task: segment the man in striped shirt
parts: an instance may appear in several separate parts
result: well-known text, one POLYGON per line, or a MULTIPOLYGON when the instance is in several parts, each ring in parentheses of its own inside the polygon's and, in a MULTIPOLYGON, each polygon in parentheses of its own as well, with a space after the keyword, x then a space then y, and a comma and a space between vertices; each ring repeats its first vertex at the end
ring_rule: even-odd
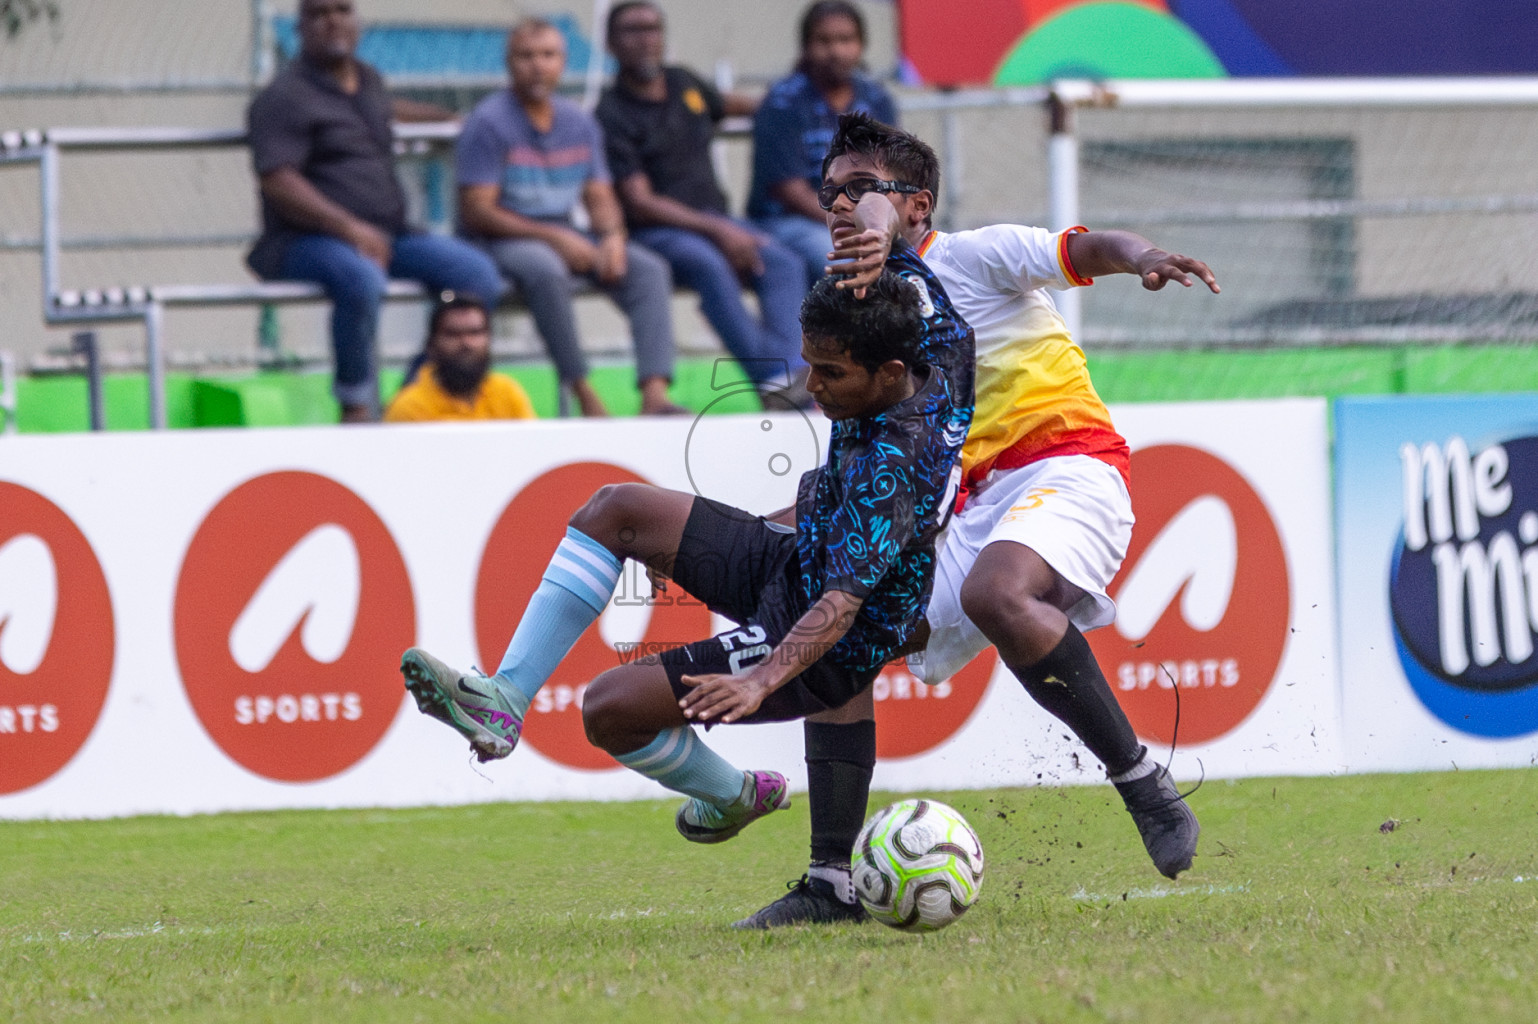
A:
POLYGON ((626 315, 632 331, 642 414, 683 413, 668 397, 675 351, 670 302, 673 277, 663 259, 629 240, 605 159, 602 134, 597 121, 577 104, 556 94, 566 61, 564 36, 551 22, 530 17, 510 31, 506 48, 511 87, 489 94, 467 117, 456 150, 461 231, 490 255, 529 308, 564 385, 573 391, 583 415, 603 415, 608 411, 588 380, 588 365, 579 343, 572 297, 579 282, 588 282, 606 293, 626 315), (588 230, 578 230, 572 217, 579 204, 587 214, 588 230))

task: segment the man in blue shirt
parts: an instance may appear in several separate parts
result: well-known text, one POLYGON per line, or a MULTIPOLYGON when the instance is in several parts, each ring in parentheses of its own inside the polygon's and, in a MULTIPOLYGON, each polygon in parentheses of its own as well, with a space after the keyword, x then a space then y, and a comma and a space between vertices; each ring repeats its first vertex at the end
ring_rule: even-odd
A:
POLYGON ((801 56, 795 71, 771 86, 755 118, 753 175, 747 208, 748 216, 769 235, 802 257, 810 285, 823 275, 830 246, 825 213, 817 203, 816 192, 822 183, 822 161, 843 113, 861 111, 886 124, 897 124, 896 103, 879 83, 860 72, 865 47, 865 26, 859 10, 847 0, 818 0, 805 11, 801 23, 801 56))
POLYGON ((509 34, 506 52, 511 88, 487 96, 467 117, 456 152, 462 230, 488 251, 529 307, 563 384, 573 390, 583 415, 602 415, 607 411, 588 380, 588 366, 579 345, 572 298, 578 278, 588 280, 606 292, 629 317, 635 345, 642 414, 684 412, 667 397, 675 353, 670 307, 671 273, 662 258, 627 240, 623 216, 611 184, 599 124, 576 104, 555 94, 566 62, 564 36, 551 22, 530 18, 518 23, 509 34), (591 232, 574 228, 571 216, 579 202, 587 212, 591 232))
POLYGON ((933 580, 935 542, 954 498, 955 462, 970 423, 974 376, 972 331, 955 315, 938 281, 904 242, 893 247, 887 270, 866 289, 845 289, 833 278, 822 279, 802 305, 803 354, 811 368, 807 388, 833 424, 826 463, 802 476, 792 528, 695 495, 633 483, 602 488, 574 517, 494 676, 460 673, 417 648, 406 652, 401 668, 420 709, 462 733, 483 761, 510 755, 533 697, 576 640, 607 606, 626 558, 637 559, 741 627, 611 669, 587 686, 582 706, 588 738, 625 765, 689 797, 676 816, 677 831, 692 842, 713 843, 728 840, 753 820, 788 804, 784 777, 772 771, 739 771, 700 743, 689 724, 780 721, 838 708, 870 686, 882 665, 901 650, 922 622, 933 580))

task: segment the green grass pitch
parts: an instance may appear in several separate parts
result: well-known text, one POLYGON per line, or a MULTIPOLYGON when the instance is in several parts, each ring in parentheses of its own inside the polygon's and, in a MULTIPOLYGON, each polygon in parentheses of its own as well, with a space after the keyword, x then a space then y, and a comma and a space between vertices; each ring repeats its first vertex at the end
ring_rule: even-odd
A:
POLYGON ((1032 1022, 1521 1021, 1538 1017, 1538 775, 1520 771, 1208 782, 1192 800, 1205 825, 1195 869, 1171 884, 1150 868, 1130 822, 1107 786, 936 793, 975 825, 989 860, 979 903, 951 929, 918 938, 870 924, 743 934, 726 926, 773 897, 805 864, 805 797, 724 847, 689 847, 672 832, 673 802, 492 805, 446 808, 273 813, 109 821, 0 823, 0 1018, 17 1021, 646 1021, 880 1021, 1032 1022))

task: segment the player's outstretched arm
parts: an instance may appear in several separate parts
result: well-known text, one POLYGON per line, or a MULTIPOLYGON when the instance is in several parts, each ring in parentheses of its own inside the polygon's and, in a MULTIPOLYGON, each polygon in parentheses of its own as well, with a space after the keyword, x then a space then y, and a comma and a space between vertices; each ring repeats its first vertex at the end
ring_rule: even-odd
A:
POLYGON ((1071 234, 1067 240, 1067 252, 1075 270, 1083 277, 1092 278, 1114 273, 1127 273, 1139 276, 1145 289, 1156 291, 1162 289, 1170 280, 1190 288, 1193 284, 1193 277, 1202 281, 1215 294, 1221 290, 1211 269, 1202 261, 1161 249, 1145 238, 1132 232, 1115 230, 1071 234))
POLYGON ((682 683, 692 688, 679 703, 686 718, 704 723, 718 719, 724 723, 731 723, 755 711, 768 696, 807 669, 820 658, 847 632, 864 600, 842 591, 829 590, 799 619, 786 636, 770 653, 742 675, 717 674, 682 677, 682 683))

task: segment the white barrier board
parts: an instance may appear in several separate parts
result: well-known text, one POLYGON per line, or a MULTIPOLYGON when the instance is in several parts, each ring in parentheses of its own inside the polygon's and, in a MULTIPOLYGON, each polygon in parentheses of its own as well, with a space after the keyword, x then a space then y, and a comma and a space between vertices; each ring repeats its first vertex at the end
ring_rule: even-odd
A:
POLYGON ((1336 406, 1338 523, 1345 751, 1353 769, 1393 771, 1530 766, 1538 762, 1538 445, 1538 396, 1494 395, 1341 399, 1336 406))
MULTIPOLYGON (((670 420, 225 431, 10 438, 0 445, 0 816, 18 818, 566 798, 615 799, 659 796, 659 787, 619 768, 581 739, 580 686, 632 645, 700 639, 723 626, 694 602, 654 602, 642 572, 628 571, 614 602, 539 696, 520 749, 507 761, 475 768, 460 738, 414 711, 396 672, 400 650, 416 642, 455 662, 494 665, 570 514, 601 483, 635 479, 704 493, 762 513, 792 503, 797 476, 818 461, 826 424, 788 415, 670 420)), ((1335 770, 1337 760, 1323 402, 1122 407, 1116 413, 1134 449, 1135 494, 1158 529, 1138 538, 1118 588, 1131 587, 1141 636, 1095 633, 1097 651, 1140 732, 1153 744, 1167 740, 1170 672, 1181 680, 1182 720, 1177 774, 1227 775, 1335 770)), ((876 682, 881 761, 875 785, 899 790, 1101 779, 1097 766, 1020 689, 990 651, 948 684, 929 690, 894 668, 876 682)), ((737 764, 778 769, 804 787, 799 724, 711 729, 709 742, 737 764)))

